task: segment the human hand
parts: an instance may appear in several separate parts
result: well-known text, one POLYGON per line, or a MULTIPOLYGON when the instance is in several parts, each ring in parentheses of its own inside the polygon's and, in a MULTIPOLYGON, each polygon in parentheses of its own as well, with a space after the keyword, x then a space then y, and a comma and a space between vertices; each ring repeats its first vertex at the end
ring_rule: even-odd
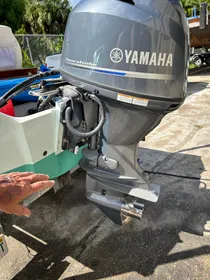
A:
POLYGON ((32 194, 51 187, 56 183, 54 181, 50 181, 48 175, 40 174, 35 174, 32 172, 15 172, 13 173, 0 175, 0 210, 8 214, 14 214, 20 216, 24 216, 29 217, 31 216, 31 212, 28 208, 24 206, 19 204, 21 201, 32 194))

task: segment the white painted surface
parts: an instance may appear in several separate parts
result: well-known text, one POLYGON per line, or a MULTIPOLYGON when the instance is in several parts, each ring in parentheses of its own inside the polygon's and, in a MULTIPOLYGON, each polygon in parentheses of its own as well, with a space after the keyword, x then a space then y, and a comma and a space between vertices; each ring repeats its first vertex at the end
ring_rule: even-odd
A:
POLYGON ((51 55, 46 57, 46 61, 45 62, 47 67, 53 70, 59 70, 60 66, 61 54, 54 54, 56 55, 51 55))
POLYGON ((62 125, 59 122, 59 112, 57 113, 58 108, 56 109, 50 109, 40 113, 29 116, 17 118, 11 117, 0 113, 0 129, 1 133, 0 142, 0 173, 4 173, 10 170, 26 164, 33 164, 39 161, 44 158, 43 153, 46 150, 48 155, 49 155, 55 152, 58 154, 61 151, 58 147, 58 142, 57 144, 58 136, 58 132, 60 133, 61 128, 58 127, 62 125))

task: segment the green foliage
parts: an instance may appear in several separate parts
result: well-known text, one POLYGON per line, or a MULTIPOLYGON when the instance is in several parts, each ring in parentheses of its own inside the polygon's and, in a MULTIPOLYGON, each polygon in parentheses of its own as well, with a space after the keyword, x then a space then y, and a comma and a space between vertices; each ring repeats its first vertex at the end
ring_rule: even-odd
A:
POLYGON ((64 34, 66 24, 69 14, 71 10, 68 0, 44 0, 40 1, 36 0, 27 0, 25 17, 24 22, 25 28, 27 33, 40 34, 64 34))
POLYGON ((12 30, 14 32, 15 32, 20 28, 23 23, 23 20, 25 12, 25 4, 26 4, 25 0, 0 0, 0 24, 9 26, 12 30))
POLYGON ((22 26, 14 33, 17 34, 26 34, 26 32, 24 24, 22 24, 22 26))
POLYGON ((24 36, 17 36, 17 39, 21 47, 23 56, 23 67, 39 67, 40 65, 45 63, 46 56, 57 53, 61 53, 62 49, 63 41, 63 37, 62 35, 54 36, 49 36, 45 35, 41 36, 32 36, 30 37, 26 35, 22 35, 24 36))
POLYGON ((22 66, 24 68, 30 68, 35 66, 31 61, 30 57, 28 56, 27 51, 22 49, 22 61, 23 59, 22 66))
POLYGON ((191 64, 190 62, 189 69, 194 69, 198 67, 194 64, 191 64))
POLYGON ((210 0, 201 0, 203 1, 195 0, 182 0, 180 1, 183 7, 183 8, 185 11, 187 17, 191 17, 192 15, 193 7, 197 7, 196 8, 197 15, 199 15, 200 11, 200 4, 203 2, 207 2, 209 5, 209 11, 210 9, 210 0))
POLYGON ((4 0, 0 0, 0 24, 7 25, 12 28, 13 32, 18 34, 22 33, 37 34, 64 34, 66 24, 69 14, 71 10, 68 0, 4 0))

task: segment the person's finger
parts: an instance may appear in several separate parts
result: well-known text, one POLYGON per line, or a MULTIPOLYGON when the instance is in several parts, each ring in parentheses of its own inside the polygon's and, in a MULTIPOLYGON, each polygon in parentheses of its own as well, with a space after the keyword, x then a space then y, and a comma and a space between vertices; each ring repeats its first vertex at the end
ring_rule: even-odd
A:
MULTIPOLYGON (((29 177, 35 173, 32 172, 17 172, 13 173, 7 175, 9 176, 7 176, 13 184, 16 184, 24 181, 25 183, 30 184, 30 182, 31 182, 29 177)), ((1 177, 0 180, 1 182, 1 177)))
POLYGON ((14 184, 14 179, 10 176, 4 175, 6 176, 1 176, 0 179, 0 183, 3 184, 14 184))
POLYGON ((31 172, 11 172, 13 173, 4 174, 6 175, 14 177, 18 177, 16 176, 21 177, 29 176, 35 173, 31 172))
POLYGON ((21 216, 30 217, 31 215, 31 211, 25 206, 17 204, 18 205, 13 206, 11 210, 10 209, 10 214, 15 214, 13 215, 21 216))
POLYGON ((32 184, 31 185, 31 193, 33 193, 46 189, 53 187, 55 183, 55 181, 51 180, 52 181, 48 180, 46 181, 36 182, 32 184))
POLYGON ((32 174, 30 175, 23 178, 23 180, 28 182, 28 181, 32 184, 36 182, 45 181, 49 179, 49 176, 44 174, 32 174))
POLYGON ((8 176, 20 174, 22 172, 10 172, 12 173, 7 173, 1 175, 8 175, 8 176))

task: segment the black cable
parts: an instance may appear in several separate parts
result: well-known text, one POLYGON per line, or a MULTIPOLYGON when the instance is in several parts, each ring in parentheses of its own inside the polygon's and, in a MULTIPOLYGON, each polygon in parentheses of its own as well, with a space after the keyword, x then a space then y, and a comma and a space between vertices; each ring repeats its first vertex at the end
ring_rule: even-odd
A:
POLYGON ((100 120, 98 124, 95 129, 89 132, 85 133, 86 132, 81 132, 77 130, 72 126, 70 117, 71 117, 72 108, 70 107, 67 108, 65 112, 65 118, 66 124, 68 128, 72 134, 76 135, 82 138, 88 138, 98 133, 98 132, 102 127, 104 125, 105 119, 105 115, 104 108, 99 98, 96 96, 92 94, 87 96, 90 98, 90 99, 95 101, 99 106, 99 116, 100 120))
POLYGON ((210 181, 210 179, 206 178, 202 178, 193 176, 178 175, 169 173, 161 172, 150 171, 142 169, 144 173, 148 174, 149 175, 160 175, 172 177, 179 178, 194 180, 201 180, 201 179, 206 181, 210 181))
POLYGON ((54 70, 46 72, 37 74, 31 77, 19 84, 14 87, 8 91, 2 96, 1 95, 0 102, 0 108, 6 105, 7 101, 13 97, 21 92, 22 90, 23 89, 29 86, 30 84, 38 79, 40 79, 48 76, 60 74, 61 73, 57 70, 54 70))

